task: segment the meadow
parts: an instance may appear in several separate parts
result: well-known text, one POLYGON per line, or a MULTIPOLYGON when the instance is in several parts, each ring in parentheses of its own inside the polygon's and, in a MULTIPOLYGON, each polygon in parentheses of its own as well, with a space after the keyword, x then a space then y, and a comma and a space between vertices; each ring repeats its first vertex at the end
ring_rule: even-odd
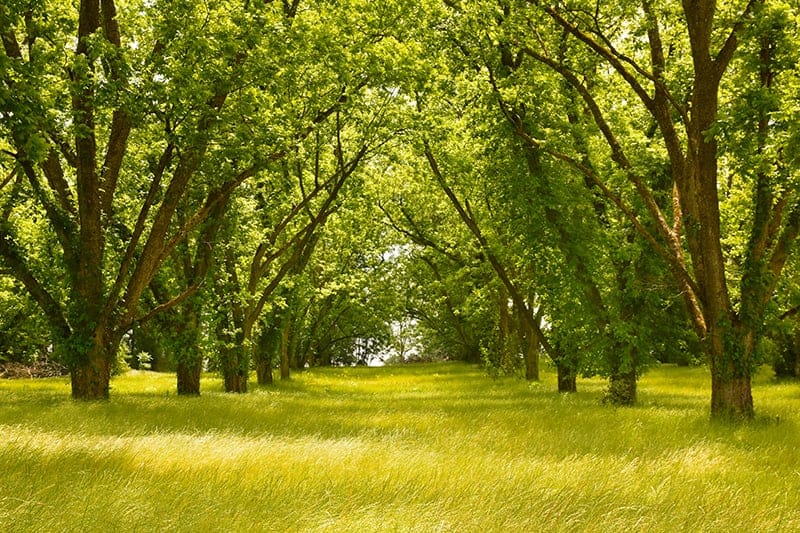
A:
POLYGON ((461 531, 799 531, 800 523, 800 384, 774 381, 767 371, 759 374, 753 391, 758 415, 754 421, 732 426, 709 421, 708 370, 665 366, 652 369, 640 380, 639 405, 627 409, 602 405, 603 380, 581 379, 578 394, 558 395, 553 374, 545 371, 539 383, 512 378, 492 379, 476 366, 451 363, 400 367, 315 369, 295 374, 292 380, 239 395, 225 395, 216 377, 205 376, 201 398, 176 397, 173 376, 134 371, 114 379, 110 402, 84 403, 70 400, 67 379, 0 381, 0 531, 102 531, 461 531))

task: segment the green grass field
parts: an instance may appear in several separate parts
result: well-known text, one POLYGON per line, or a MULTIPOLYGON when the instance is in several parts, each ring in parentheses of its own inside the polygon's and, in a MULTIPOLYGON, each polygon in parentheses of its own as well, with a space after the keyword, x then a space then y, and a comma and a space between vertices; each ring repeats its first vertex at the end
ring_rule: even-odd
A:
POLYGON ((758 419, 733 427, 708 421, 709 381, 707 370, 664 367, 651 370, 641 380, 638 407, 617 409, 601 405, 603 380, 580 380, 578 395, 557 395, 554 375, 545 372, 542 382, 531 384, 514 378, 491 379, 478 367, 456 364, 377 368, 317 369, 294 375, 292 380, 243 395, 225 395, 215 377, 206 377, 201 398, 176 397, 173 376, 133 372, 114 380, 111 401, 87 404, 70 400, 67 379, 0 381, 0 531, 195 531, 723 531, 799 531, 800 523, 800 384, 774 382, 766 373, 758 377, 754 390, 758 419))

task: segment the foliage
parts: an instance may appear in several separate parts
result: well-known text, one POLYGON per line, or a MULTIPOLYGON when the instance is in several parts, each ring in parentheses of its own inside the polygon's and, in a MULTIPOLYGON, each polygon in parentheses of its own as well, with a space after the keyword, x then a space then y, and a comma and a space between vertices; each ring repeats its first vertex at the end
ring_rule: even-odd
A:
POLYGON ((43 318, 39 309, 19 284, 8 278, 0 277, 0 363, 15 362, 13 363, 29 364, 46 355, 51 348, 50 333, 46 322, 43 318))
POLYGON ((305 366, 360 363, 374 357, 482 361, 491 372, 537 375, 540 349, 569 386, 577 375, 606 377, 618 403, 634 403, 637 379, 656 362, 708 363, 713 375, 712 412, 752 417, 751 375, 762 361, 792 367, 797 353, 797 238, 800 233, 798 91, 797 6, 782 1, 594 4, 509 1, 391 2, 287 0, 282 2, 81 0, 68 5, 49 1, 0 5, 0 312, 0 359, 23 361, 51 351, 70 366, 75 398, 106 398, 113 364, 149 353, 153 368, 177 370, 179 391, 198 395, 203 365, 222 371, 228 391, 244 392, 252 366, 265 381, 279 362, 282 376, 305 366))

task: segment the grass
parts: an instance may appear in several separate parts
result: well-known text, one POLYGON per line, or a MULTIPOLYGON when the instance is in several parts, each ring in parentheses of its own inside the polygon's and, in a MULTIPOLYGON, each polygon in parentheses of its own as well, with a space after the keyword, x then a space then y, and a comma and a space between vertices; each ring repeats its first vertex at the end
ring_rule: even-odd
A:
POLYGON ((0 530, 7 531, 667 531, 800 531, 800 387, 794 383, 779 383, 766 374, 757 377, 754 392, 759 418, 736 427, 712 423, 708 417, 708 374, 703 369, 655 368, 641 379, 639 406, 619 410, 601 405, 602 380, 582 380, 576 395, 557 395, 554 375, 546 372, 538 384, 510 378, 490 379, 479 368, 456 363, 407 367, 318 369, 296 374, 292 380, 243 395, 223 395, 219 379, 205 377, 201 398, 176 397, 173 376, 132 372, 114 380, 111 401, 87 404, 70 400, 67 380, 0 381, 0 530))

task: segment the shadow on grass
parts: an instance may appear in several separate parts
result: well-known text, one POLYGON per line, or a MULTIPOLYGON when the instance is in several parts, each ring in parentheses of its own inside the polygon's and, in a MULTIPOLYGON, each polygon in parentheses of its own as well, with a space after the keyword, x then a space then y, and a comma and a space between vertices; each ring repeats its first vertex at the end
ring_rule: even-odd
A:
MULTIPOLYGON (((218 378, 204 377, 201 397, 178 397, 172 391, 174 376, 146 373, 131 374, 116 381, 118 387, 109 402, 74 402, 68 398, 68 382, 57 379, 30 383, 0 384, 0 424, 65 435, 106 437, 160 435, 166 433, 202 435, 212 433, 241 437, 269 436, 286 439, 301 439, 313 436, 328 439, 345 439, 366 435, 421 446, 463 442, 489 450, 502 440, 516 441, 521 446, 555 458, 586 453, 612 454, 633 453, 648 455, 663 453, 664 447, 679 448, 691 440, 724 439, 737 431, 745 437, 730 440, 732 445, 748 446, 760 428, 777 423, 772 414, 740 429, 711 425, 707 412, 708 396, 704 369, 655 368, 642 378, 639 405, 617 409, 599 404, 606 383, 599 379, 580 381, 581 393, 565 395, 554 392, 554 376, 545 373, 540 384, 512 378, 491 379, 478 366, 447 364, 373 368, 327 368, 299 372, 290 380, 263 387, 253 386, 247 395, 222 394, 218 378)), ((781 420, 782 430, 797 434, 794 416, 781 420)), ((762 382, 759 387, 768 389, 774 385, 762 382)))

